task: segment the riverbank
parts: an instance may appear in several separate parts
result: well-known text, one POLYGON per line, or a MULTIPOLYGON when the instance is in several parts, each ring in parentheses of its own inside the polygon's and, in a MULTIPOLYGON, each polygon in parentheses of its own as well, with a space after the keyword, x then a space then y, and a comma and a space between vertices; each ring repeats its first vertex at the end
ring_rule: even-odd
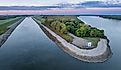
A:
POLYGON ((11 34, 14 30, 24 19, 25 18, 21 18, 20 20, 9 26, 7 32, 3 33, 5 34, 0 35, 0 48, 2 46, 11 34))
POLYGON ((121 16, 117 15, 107 15, 103 16, 99 16, 99 17, 109 19, 120 20, 121 20, 121 16))
POLYGON ((103 62, 107 60, 107 59, 111 57, 112 53, 110 49, 111 48, 106 45, 108 44, 107 40, 103 39, 102 38, 98 44, 98 47, 93 49, 88 50, 84 49, 81 49, 77 47, 70 43, 69 43, 58 35, 48 28, 42 24, 41 23, 41 22, 33 18, 39 25, 49 38, 53 40, 53 42, 54 40, 56 44, 60 46, 60 48, 62 48, 65 52, 74 57, 80 60, 88 62, 103 62))

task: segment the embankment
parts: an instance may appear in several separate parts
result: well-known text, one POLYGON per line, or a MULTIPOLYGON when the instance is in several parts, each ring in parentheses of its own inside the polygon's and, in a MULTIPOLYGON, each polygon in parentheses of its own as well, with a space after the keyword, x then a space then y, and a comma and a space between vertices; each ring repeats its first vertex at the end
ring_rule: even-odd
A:
POLYGON ((11 34, 14 30, 24 19, 25 18, 21 18, 20 20, 9 26, 8 30, 6 31, 8 32, 3 33, 5 34, 0 35, 0 48, 2 46, 11 34))
POLYGON ((33 18, 38 24, 46 34, 48 37, 54 41, 55 41, 56 44, 60 46, 60 48, 62 48, 65 52, 74 57, 80 60, 88 62, 103 62, 107 60, 107 59, 111 57, 112 53, 110 47, 108 47, 108 43, 107 40, 103 39, 101 39, 101 40, 98 44, 97 48, 91 49, 90 50, 82 49, 79 48, 70 43, 69 43, 61 37, 48 28, 42 24, 41 23, 41 22, 33 18))

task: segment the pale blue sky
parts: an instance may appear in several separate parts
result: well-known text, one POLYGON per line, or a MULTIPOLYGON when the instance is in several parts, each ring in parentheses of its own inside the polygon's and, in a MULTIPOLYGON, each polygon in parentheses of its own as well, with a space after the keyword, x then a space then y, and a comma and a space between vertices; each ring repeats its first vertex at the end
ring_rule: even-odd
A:
MULTIPOLYGON (((43 6, 43 5, 53 5, 53 4, 58 4, 58 3, 78 3, 78 2, 84 2, 84 1, 102 1, 102 0, 0 0, 0 6, 43 6)), ((104 0, 103 1, 104 1, 104 0)))

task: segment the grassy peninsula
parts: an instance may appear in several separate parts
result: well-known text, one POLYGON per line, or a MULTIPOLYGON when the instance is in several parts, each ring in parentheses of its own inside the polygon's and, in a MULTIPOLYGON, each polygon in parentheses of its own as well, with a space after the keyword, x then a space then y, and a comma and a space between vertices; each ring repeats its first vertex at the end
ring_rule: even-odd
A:
POLYGON ((42 24, 46 26, 53 31, 59 35, 67 41, 71 43, 72 43, 73 39, 74 38, 70 35, 68 34, 70 33, 80 38, 86 39, 87 40, 91 42, 92 42, 93 46, 94 46, 96 47, 99 40, 100 42, 100 38, 105 38, 104 31, 105 30, 101 30, 94 27, 89 26, 91 25, 86 24, 82 21, 77 18, 77 16, 36 16, 33 18, 35 18, 40 21, 41 21, 42 24))
POLYGON ((79 16, 36 16, 32 18, 34 19, 32 20, 35 20, 45 33, 45 34, 59 46, 67 53, 73 57, 77 58, 77 59, 88 62, 103 62, 107 60, 112 54, 110 48, 108 46, 108 40, 104 38, 106 38, 104 34, 104 30, 101 30, 94 27, 89 26, 91 25, 86 24, 82 21, 77 18, 79 16), (86 44, 89 44, 90 43, 90 41, 92 45, 90 46, 86 44))

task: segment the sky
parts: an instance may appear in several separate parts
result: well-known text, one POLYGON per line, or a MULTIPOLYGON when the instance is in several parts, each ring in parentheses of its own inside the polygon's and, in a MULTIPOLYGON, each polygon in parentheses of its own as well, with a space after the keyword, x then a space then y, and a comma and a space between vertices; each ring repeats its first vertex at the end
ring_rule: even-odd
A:
POLYGON ((0 0, 0 6, 41 6, 52 5, 60 3, 76 3, 88 1, 106 1, 104 0, 0 0))

